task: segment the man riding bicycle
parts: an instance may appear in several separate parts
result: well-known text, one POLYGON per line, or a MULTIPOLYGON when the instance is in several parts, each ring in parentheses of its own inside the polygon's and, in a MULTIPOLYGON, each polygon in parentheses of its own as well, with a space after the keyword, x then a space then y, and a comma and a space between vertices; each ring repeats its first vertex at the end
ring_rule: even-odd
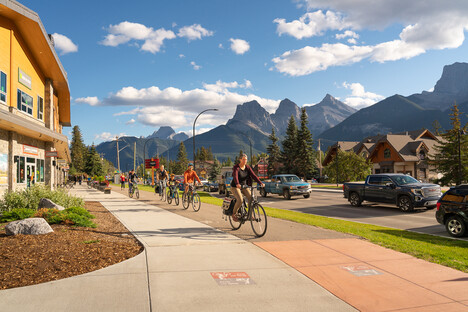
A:
POLYGON ((189 185, 194 183, 195 179, 201 184, 202 184, 194 169, 193 171, 193 164, 191 163, 188 164, 188 168, 184 173, 184 183, 185 187, 184 194, 186 194, 188 193, 189 185))
POLYGON ((132 188, 135 183, 136 185, 138 177, 134 171, 135 170, 130 170, 128 177, 129 189, 130 194, 132 192, 133 192, 132 188))
POLYGON ((236 200, 233 210, 233 214, 232 217, 235 222, 238 222, 237 213, 238 210, 242 204, 242 194, 246 196, 248 200, 248 204, 250 208, 252 198, 251 195, 250 190, 246 188, 242 188, 242 185, 248 185, 252 187, 253 179, 263 187, 265 186, 260 179, 256 176, 251 167, 247 165, 247 155, 243 154, 239 161, 239 163, 233 167, 233 171, 232 175, 233 179, 231 183, 231 190, 236 200))

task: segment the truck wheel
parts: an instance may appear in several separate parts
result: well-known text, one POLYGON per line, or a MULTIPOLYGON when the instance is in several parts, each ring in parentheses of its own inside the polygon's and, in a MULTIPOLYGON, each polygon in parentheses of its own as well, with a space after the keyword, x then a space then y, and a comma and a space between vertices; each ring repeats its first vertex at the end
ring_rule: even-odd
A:
POLYGON ((453 216, 448 217, 445 224, 447 232, 452 236, 455 237, 463 237, 466 233, 466 225, 460 217, 451 215, 453 216))
POLYGON ((291 199, 291 195, 290 194, 289 189, 284 189, 283 191, 283 195, 284 199, 288 199, 289 200, 291 199))
POLYGON ((398 201, 398 206, 402 212, 410 212, 414 210, 414 206, 412 201, 411 201, 410 197, 406 196, 401 196, 398 201))
POLYGON ((263 188, 261 188, 260 191, 260 195, 263 197, 267 197, 267 193, 265 189, 263 188))
POLYGON ((302 196, 307 199, 308 198, 310 198, 310 194, 306 194, 302 196))
POLYGON ((361 206, 362 201, 360 197, 356 192, 352 192, 349 196, 349 201, 352 206, 357 207, 361 206))

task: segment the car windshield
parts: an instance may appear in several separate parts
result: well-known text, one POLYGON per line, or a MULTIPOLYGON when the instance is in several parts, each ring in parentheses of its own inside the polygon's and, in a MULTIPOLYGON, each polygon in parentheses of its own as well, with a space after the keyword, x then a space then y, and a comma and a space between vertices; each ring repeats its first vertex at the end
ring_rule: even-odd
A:
POLYGON ((410 176, 406 175, 401 175, 403 176, 398 176, 392 177, 395 182, 399 185, 404 185, 408 184, 419 183, 419 181, 410 176))
POLYGON ((298 177, 294 175, 295 176, 288 176, 282 177, 282 181, 285 182, 301 182, 301 181, 298 177))

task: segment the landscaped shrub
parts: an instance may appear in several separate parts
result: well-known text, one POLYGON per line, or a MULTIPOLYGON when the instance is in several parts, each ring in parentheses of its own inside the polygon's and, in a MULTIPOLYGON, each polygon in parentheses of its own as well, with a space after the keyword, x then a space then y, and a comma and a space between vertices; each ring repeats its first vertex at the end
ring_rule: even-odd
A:
POLYGON ((40 185, 35 185, 29 188, 12 192, 8 192, 0 202, 0 211, 9 211, 16 208, 25 208, 37 210, 41 198, 47 198, 53 201, 53 202, 66 208, 73 207, 84 207, 84 203, 83 199, 69 195, 65 189, 50 190, 48 187, 40 185))
POLYGON ((36 212, 35 216, 44 218, 50 224, 59 224, 64 223, 70 225, 78 226, 83 227, 90 227, 94 228, 97 226, 90 219, 96 218, 85 209, 81 207, 72 207, 66 209, 62 211, 55 209, 41 209, 36 212))
POLYGON ((22 208, 15 208, 9 211, 5 211, 0 217, 0 222, 9 222, 13 221, 20 220, 32 217, 35 213, 36 211, 32 209, 22 208))

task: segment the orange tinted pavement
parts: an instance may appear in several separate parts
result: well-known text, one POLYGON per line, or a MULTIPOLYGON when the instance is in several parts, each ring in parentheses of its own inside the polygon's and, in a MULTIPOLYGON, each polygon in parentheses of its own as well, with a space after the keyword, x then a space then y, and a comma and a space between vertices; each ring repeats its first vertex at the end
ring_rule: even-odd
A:
POLYGON ((258 242, 257 245, 310 278, 335 295, 361 311, 468 311, 468 274, 446 267, 421 260, 408 255, 375 245, 364 240, 354 238, 344 239, 307 240, 272 242, 258 242))

